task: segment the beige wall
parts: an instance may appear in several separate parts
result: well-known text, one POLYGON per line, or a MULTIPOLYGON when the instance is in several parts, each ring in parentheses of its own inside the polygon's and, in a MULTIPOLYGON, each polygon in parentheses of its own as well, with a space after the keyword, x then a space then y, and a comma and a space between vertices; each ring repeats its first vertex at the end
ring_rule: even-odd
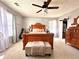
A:
MULTIPOLYGON (((69 28, 73 22, 75 17, 79 16, 79 8, 67 14, 63 15, 60 17, 59 16, 59 20, 63 20, 65 18, 69 17, 68 23, 67 26, 68 24, 67 28, 69 28)), ((62 38, 62 21, 59 21, 59 37, 62 38)))
POLYGON ((23 19, 21 16, 17 15, 15 15, 15 17, 16 21, 15 19, 16 25, 16 31, 17 37, 17 41, 19 41, 19 35, 21 31, 21 30, 23 27, 22 23, 23 19))
POLYGON ((78 16, 79 16, 79 9, 77 9, 67 14, 60 16, 62 17, 56 18, 37 18, 27 17, 22 20, 24 21, 23 24, 24 28, 26 28, 27 29, 30 25, 35 23, 38 22, 45 24, 47 27, 48 29, 49 27, 49 21, 54 20, 58 20, 58 26, 59 30, 58 28, 58 34, 59 38, 62 38, 62 29, 63 25, 62 21, 59 20, 63 20, 65 18, 69 17, 68 24, 67 28, 69 28, 73 22, 73 19, 78 16))
MULTIPOLYGON (((54 20, 58 20, 58 18, 37 18, 31 17, 27 17, 23 19, 23 25, 26 30, 28 29, 31 24, 40 23, 45 24, 47 29, 49 29, 49 27, 52 27, 50 26, 49 26, 49 22, 53 21, 54 20)), ((52 22, 52 26, 53 28, 54 26, 54 25, 52 22)), ((58 28, 57 25, 56 28, 58 28)), ((52 29, 52 30, 55 29, 55 28, 52 29)), ((58 34, 54 35, 57 36, 57 35, 58 34)), ((51 32, 52 32, 53 31, 51 31, 51 32)), ((57 30, 57 32, 58 32, 58 31, 57 30)))
POLYGON ((23 19, 23 25, 25 29, 30 28, 28 27, 32 24, 39 23, 45 24, 47 27, 45 28, 47 28, 50 26, 48 25, 49 21, 53 20, 57 20, 57 18, 37 18, 31 17, 27 17, 23 19))

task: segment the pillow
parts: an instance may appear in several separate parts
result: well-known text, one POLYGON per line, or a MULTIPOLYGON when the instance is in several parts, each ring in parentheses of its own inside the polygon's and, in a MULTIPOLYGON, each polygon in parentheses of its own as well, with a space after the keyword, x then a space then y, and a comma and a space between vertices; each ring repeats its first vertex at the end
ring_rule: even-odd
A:
POLYGON ((44 32, 44 29, 33 29, 33 32, 44 32))
POLYGON ((38 32, 44 32, 44 29, 38 29, 38 32))
POLYGON ((33 32, 38 32, 38 29, 33 29, 33 32))

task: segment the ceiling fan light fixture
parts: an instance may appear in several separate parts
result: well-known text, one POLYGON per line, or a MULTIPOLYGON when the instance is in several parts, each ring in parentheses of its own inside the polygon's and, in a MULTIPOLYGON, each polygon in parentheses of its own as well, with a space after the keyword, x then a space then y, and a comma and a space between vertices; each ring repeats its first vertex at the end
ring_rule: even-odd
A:
POLYGON ((47 15, 48 11, 47 8, 44 8, 44 11, 47 15))

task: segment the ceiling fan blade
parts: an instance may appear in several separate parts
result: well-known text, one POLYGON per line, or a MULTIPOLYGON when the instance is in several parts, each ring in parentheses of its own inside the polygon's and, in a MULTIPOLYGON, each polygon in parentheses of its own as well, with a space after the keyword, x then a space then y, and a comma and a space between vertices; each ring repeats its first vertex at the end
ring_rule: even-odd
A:
POLYGON ((47 0, 46 5, 48 6, 52 0, 47 0))
POLYGON ((47 7, 47 9, 58 9, 60 7, 57 6, 55 7, 47 7))
POLYGON ((42 11, 42 9, 36 12, 37 13, 38 13, 42 11))
POLYGON ((34 6, 42 8, 43 7, 35 4, 31 4, 34 6))

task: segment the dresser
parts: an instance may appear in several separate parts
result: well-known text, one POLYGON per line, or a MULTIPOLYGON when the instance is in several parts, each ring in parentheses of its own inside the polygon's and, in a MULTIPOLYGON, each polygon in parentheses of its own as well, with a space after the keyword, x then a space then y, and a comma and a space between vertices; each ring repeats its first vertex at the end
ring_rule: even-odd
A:
MULTIPOLYGON (((65 43, 68 43, 73 46, 77 48, 79 48, 79 24, 77 24, 77 22, 76 22, 71 25, 77 25, 73 27, 69 27, 66 32, 65 35, 65 43)), ((77 19, 76 18, 76 20, 77 20, 77 19)))

